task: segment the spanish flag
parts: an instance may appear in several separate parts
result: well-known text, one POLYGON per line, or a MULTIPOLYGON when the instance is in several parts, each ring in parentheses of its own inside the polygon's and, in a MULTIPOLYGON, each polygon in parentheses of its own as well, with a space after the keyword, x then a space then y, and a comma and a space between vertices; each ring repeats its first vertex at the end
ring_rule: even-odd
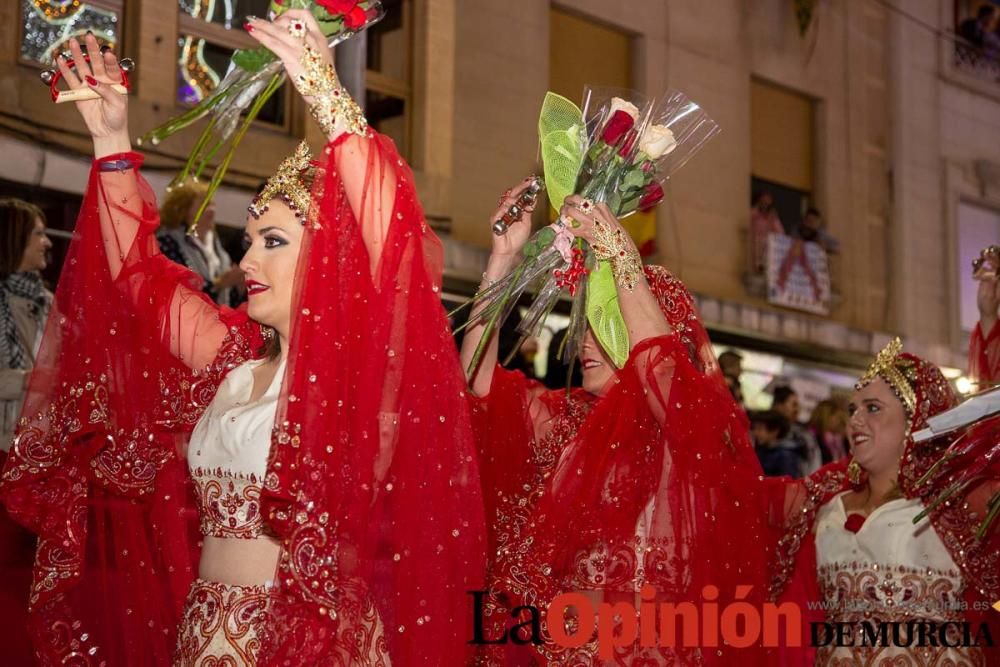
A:
MULTIPOLYGON (((638 211, 620 221, 625 230, 629 233, 640 253, 641 257, 648 258, 656 253, 656 207, 644 212, 638 211)), ((549 207, 549 223, 554 223, 558 217, 557 211, 549 207)))
POLYGON ((656 253, 656 207, 644 212, 637 212, 621 220, 621 224, 633 239, 642 257, 647 258, 656 253))

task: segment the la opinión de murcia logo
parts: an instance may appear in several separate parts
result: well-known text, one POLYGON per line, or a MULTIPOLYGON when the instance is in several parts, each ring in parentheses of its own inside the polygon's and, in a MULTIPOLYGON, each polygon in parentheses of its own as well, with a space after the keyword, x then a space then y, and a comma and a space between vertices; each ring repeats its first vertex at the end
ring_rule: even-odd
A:
MULTIPOLYGON (((753 586, 736 586, 733 601, 719 605, 719 588, 711 585, 703 587, 701 601, 656 602, 656 588, 647 584, 641 588, 639 608, 629 602, 596 602, 583 591, 559 594, 547 605, 545 614, 549 639, 564 648, 577 648, 596 640, 599 657, 610 660, 616 648, 638 644, 642 647, 713 648, 724 646, 739 648, 758 646, 773 648, 803 646, 802 608, 793 602, 755 604, 748 602, 753 586)), ((885 622, 868 620, 859 622, 810 622, 809 642, 811 646, 919 647, 924 646, 956 647, 993 646, 994 642, 987 623, 939 622, 916 620, 885 622)), ((487 636, 485 625, 487 591, 468 591, 472 597, 474 628, 470 644, 543 644, 541 609, 530 604, 510 609, 508 627, 497 636, 487 636)), ((992 607, 1000 612, 1000 600, 992 607)))

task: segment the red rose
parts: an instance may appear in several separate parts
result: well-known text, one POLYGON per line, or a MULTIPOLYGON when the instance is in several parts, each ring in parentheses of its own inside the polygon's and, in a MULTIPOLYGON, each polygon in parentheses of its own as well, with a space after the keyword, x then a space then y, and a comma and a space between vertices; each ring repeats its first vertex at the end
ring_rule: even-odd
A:
POLYGON ((847 518, 844 525, 845 529, 853 533, 858 533, 865 522, 866 518, 864 515, 857 513, 851 513, 847 518))
POLYGON ((641 213, 649 210, 656 206, 664 197, 664 192, 662 186, 656 182, 652 182, 646 187, 639 204, 638 209, 641 213))
POLYGON ((625 111, 618 109, 610 118, 604 128, 602 135, 602 140, 609 145, 615 145, 621 138, 626 133, 634 127, 634 121, 631 115, 625 111))
POLYGON ((364 9, 359 6, 355 6, 350 12, 345 15, 344 19, 345 25, 348 29, 355 30, 364 26, 367 19, 367 15, 364 9))
POLYGON ((332 15, 346 15, 354 10, 358 5, 360 0, 316 0, 317 4, 325 9, 332 15))
POLYGON ((635 143, 636 143, 638 136, 637 132, 634 130, 629 130, 619 151, 619 156, 624 158, 629 156, 635 143))

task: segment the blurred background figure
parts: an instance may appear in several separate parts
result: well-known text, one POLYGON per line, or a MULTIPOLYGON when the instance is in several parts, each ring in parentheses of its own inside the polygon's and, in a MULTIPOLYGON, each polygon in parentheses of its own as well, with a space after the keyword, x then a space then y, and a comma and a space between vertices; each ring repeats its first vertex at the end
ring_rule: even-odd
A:
POLYGON ((991 56, 997 53, 998 39, 994 26, 997 10, 994 5, 987 3, 979 6, 975 18, 969 18, 962 21, 959 27, 959 34, 974 47, 985 51, 991 56))
POLYGON ((846 408, 842 403, 834 399, 825 399, 816 404, 808 423, 808 427, 820 449, 822 465, 844 458, 849 452, 846 434, 848 415, 846 408))
POLYGON ((1000 265, 1000 250, 995 245, 982 250, 978 264, 974 264, 973 276, 977 283, 976 301, 979 315, 979 319, 974 327, 969 340, 968 360, 968 373, 977 391, 988 389, 1000 382, 1000 325, 1000 281, 997 276, 1000 265))
POLYGON ((779 386, 774 389, 772 405, 771 409, 785 417, 789 423, 788 435, 781 439, 780 446, 791 451, 797 456, 799 463, 799 471, 797 477, 807 476, 822 466, 822 456, 819 446, 809 429, 798 421, 800 406, 798 394, 790 386, 779 386))
MULTIPOLYGON (((0 468, 4 462, 12 444, 12 437, 38 350, 53 297, 43 284, 40 272, 46 267, 51 243, 46 235, 44 214, 36 206, 18 199, 0 199, 0 468)), ((0 506, 0 592, 0 624, 6 637, 3 652, 5 665, 33 665, 32 652, 26 629, 27 611, 34 551, 34 536, 9 518, 4 507, 0 506)))
POLYGON ((204 281, 203 291, 219 304, 234 307, 242 301, 245 294, 243 271, 233 264, 231 257, 225 249, 215 229, 215 205, 210 203, 199 220, 194 235, 188 235, 187 230, 205 196, 206 184, 189 180, 169 190, 165 195, 160 211, 160 227, 155 234, 162 253, 172 261, 187 267, 202 277, 204 281))
POLYGON ((801 476, 799 460, 795 452, 783 446, 782 442, 787 438, 789 430, 789 420, 782 414, 774 410, 756 411, 750 414, 751 430, 755 446, 756 453, 766 476, 786 476, 797 478, 801 476))
POLYGON ((742 367, 743 357, 735 351, 727 350, 719 355, 718 360, 721 371, 726 381, 728 387, 734 399, 741 407, 745 405, 740 379, 743 371, 742 367))
POLYGON ((40 273, 47 265, 47 254, 52 244, 46 235, 44 214, 36 206, 17 199, 1 199, 0 204, 0 236, 3 240, 0 251, 0 345, 0 397, 2 408, 2 431, 0 435, 0 447, 5 452, 9 450, 13 433, 53 296, 44 286, 40 273))
POLYGON ((840 245, 838 240, 829 234, 824 226, 821 213, 818 209, 810 207, 806 212, 801 222, 796 230, 796 237, 804 241, 808 241, 818 243, 824 250, 828 254, 835 254, 839 252, 840 245))
POLYGON ((784 234, 782 223, 775 208, 772 193, 765 191, 754 193, 750 216, 750 252, 751 272, 759 274, 766 272, 767 256, 768 248, 767 243, 769 234, 784 234))

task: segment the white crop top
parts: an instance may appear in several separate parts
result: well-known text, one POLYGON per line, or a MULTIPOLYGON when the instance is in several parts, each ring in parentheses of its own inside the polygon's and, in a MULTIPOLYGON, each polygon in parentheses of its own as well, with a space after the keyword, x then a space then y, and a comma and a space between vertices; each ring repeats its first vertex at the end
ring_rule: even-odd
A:
POLYGON ((265 361, 256 359, 234 368, 221 383, 215 396, 194 428, 188 448, 188 463, 198 496, 202 535, 209 536, 252 539, 260 536, 263 526, 260 510, 260 494, 270 449, 272 431, 285 368, 283 360, 266 392, 255 402, 249 403, 253 387, 253 370, 265 361))

